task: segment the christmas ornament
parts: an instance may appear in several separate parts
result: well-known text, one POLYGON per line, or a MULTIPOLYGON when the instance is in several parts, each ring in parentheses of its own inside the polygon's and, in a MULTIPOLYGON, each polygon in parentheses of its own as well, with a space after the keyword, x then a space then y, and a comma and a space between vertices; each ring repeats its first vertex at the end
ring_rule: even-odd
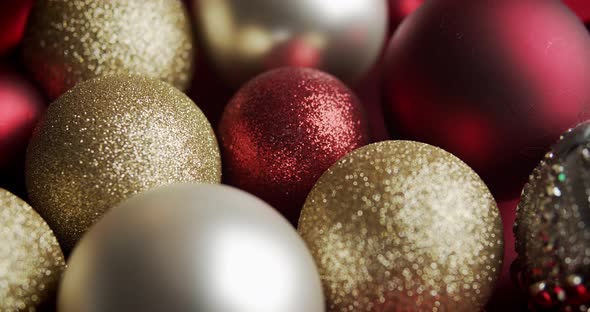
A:
POLYGON ((12 171, 15 167, 22 168, 22 163, 25 155, 27 143, 35 125, 45 109, 45 104, 38 90, 24 77, 12 68, 7 66, 0 66, 0 173, 6 174, 8 171, 12 171))
POLYGON ((478 311, 490 296, 502 267, 503 245, 502 224, 496 204, 488 189, 475 172, 457 158, 438 148, 426 144, 408 141, 385 141, 361 148, 344 157, 324 173, 312 190, 305 203, 299 224, 299 232, 310 248, 318 266, 330 311, 478 311))
POLYGON ((321 174, 338 159, 353 150, 368 143, 367 122, 361 105, 355 95, 340 81, 329 75, 313 69, 293 68, 281 68, 260 75, 241 88, 227 106, 220 123, 219 132, 224 160, 225 177, 227 182, 256 195, 270 203, 294 223, 297 219, 305 198, 321 174))
POLYGON ((50 300, 57 288, 61 273, 65 266, 63 254, 56 239, 51 230, 43 220, 31 207, 14 195, 0 188, 0 250, 0 311, 35 311, 37 307, 50 300))
POLYGON ((387 54, 385 93, 390 127, 403 138, 409 138, 439 146, 458 156, 477 171, 496 194, 502 197, 512 196, 522 188, 527 176, 549 146, 565 129, 590 116, 590 45, 590 37, 584 27, 563 4, 555 0, 538 1, 486 0, 480 1, 459 0, 455 1, 428 1, 404 21, 394 36, 387 54))
POLYGON ((23 37, 27 20, 33 4, 33 0, 20 0, 18 1, 4 1, 0 2, 0 55, 4 55, 14 49, 21 41, 23 37))
POLYGON ((82 234, 106 211, 131 195, 157 186, 178 182, 219 182, 221 173, 219 151, 212 128, 197 106, 181 92, 166 83, 154 79, 137 76, 111 76, 91 80, 80 84, 51 104, 44 119, 34 133, 29 146, 26 168, 27 186, 32 204, 52 227, 65 250, 69 251, 82 234))
POLYGON ((24 40, 23 55, 24 62, 33 75, 41 84, 49 97, 55 98, 79 82, 98 76, 113 74, 135 73, 161 79, 181 89, 188 87, 192 70, 193 52, 191 25, 185 8, 181 0, 156 0, 134 1, 121 0, 109 1, 77 0, 38 0, 34 6, 24 40))
POLYGON ((382 0, 347 0, 335 1, 313 0, 288 1, 258 0, 245 2, 240 0, 193 0, 193 10, 206 52, 219 73, 236 87, 260 73, 272 68, 284 66, 314 67, 328 72, 347 82, 354 82, 368 70, 378 57, 386 35, 387 21, 387 12, 386 3, 382 0))
POLYGON ((388 0, 389 7, 390 25, 390 32, 393 32, 401 22, 401 21, 412 13, 422 5, 426 0, 388 0))
POLYGON ((590 122, 586 122, 569 131, 553 147, 534 171, 523 191, 523 195, 518 207, 515 230, 518 260, 514 267, 520 274, 521 287, 529 293, 531 304, 536 310, 561 311, 586 311, 590 306, 590 271, 588 270, 590 262, 590 206, 588 196, 590 189, 590 122))
POLYGON ((569 6, 571 10, 575 12, 583 21, 588 22, 590 21, 590 3, 586 0, 562 0, 565 4, 569 6))
POLYGON ((63 312, 92 311, 199 311, 222 312, 229 311, 252 312, 324 312, 324 300, 320 280, 313 259, 302 240, 288 223, 266 203, 246 193, 226 186, 201 184, 203 185, 177 185, 142 194, 114 209, 92 228, 76 248, 68 264, 58 300, 59 310, 63 312))

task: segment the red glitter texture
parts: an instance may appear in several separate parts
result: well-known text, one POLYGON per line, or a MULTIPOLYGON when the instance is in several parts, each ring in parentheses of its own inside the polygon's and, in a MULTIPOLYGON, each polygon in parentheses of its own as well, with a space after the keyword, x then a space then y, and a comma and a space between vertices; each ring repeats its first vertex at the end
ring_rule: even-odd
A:
POLYGON ((296 223, 305 198, 321 174, 337 160, 353 150, 369 143, 368 127, 364 111, 358 99, 342 82, 327 74, 314 69, 294 68, 280 68, 259 75, 241 88, 226 107, 219 126, 219 133, 222 149, 225 179, 228 183, 250 192, 269 202, 293 223, 296 223))

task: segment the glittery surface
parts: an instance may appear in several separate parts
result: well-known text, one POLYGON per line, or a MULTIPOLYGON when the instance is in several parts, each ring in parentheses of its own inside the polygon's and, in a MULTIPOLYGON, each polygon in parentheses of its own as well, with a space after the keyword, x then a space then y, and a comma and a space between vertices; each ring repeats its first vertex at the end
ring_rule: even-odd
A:
POLYGON ((407 141, 385 141, 359 149, 343 158, 324 173, 307 198, 299 224, 299 231, 311 250, 318 265, 330 311, 478 311, 490 296, 501 269, 503 256, 503 231, 498 209, 487 187, 471 169, 457 158, 441 149, 426 144, 407 141))
POLYGON ((37 0, 32 11, 23 46, 23 59, 29 70, 41 84, 50 98, 54 99, 79 82, 98 76, 113 74, 135 73, 159 78, 181 89, 187 88, 191 77, 193 57, 193 47, 191 27, 187 12, 180 0, 112 0, 108 1, 84 0, 37 0))
POLYGON ((220 157, 216 139, 209 123, 197 106, 180 91, 161 81, 137 76, 111 76, 91 80, 78 85, 50 105, 45 117, 33 134, 29 147, 26 168, 27 187, 33 207, 44 217, 55 232, 65 251, 69 251, 86 229, 108 209, 133 194, 162 185, 179 182, 220 182, 221 176, 220 157))
POLYGON ((571 309, 571 311, 587 311, 590 307, 590 138, 590 122, 586 122, 565 134, 546 156, 530 177, 529 183, 524 188, 521 201, 518 207, 515 229, 518 257, 516 268, 520 271, 521 284, 529 294, 533 305, 542 309, 571 309))
POLYGON ((7 191, 0 188, 0 311, 35 311, 38 306, 48 299, 55 293, 60 276, 65 266, 64 257, 56 239, 51 230, 42 218, 26 203, 7 191))
POLYGON ((300 210, 307 195, 320 175, 338 159, 353 150, 368 143, 368 128, 363 109, 355 95, 341 82, 329 75, 313 69, 293 68, 282 68, 262 74, 241 88, 228 105, 222 117, 219 130, 227 182, 252 193, 269 202, 289 219, 294 222, 298 219, 300 210))

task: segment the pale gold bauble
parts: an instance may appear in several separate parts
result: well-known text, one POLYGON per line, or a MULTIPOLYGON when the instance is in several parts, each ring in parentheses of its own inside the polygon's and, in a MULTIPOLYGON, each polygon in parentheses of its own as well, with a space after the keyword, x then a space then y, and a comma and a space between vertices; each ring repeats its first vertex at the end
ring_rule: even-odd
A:
POLYGON ((0 311, 34 311, 41 305, 53 300, 61 274, 65 267, 64 257, 55 236, 52 231, 42 218, 26 203, 6 190, 0 188, 0 311))
POLYGON ((492 195, 477 174, 456 157, 443 150, 426 144, 407 141, 385 141, 361 148, 344 157, 323 174, 308 197, 299 224, 299 231, 311 250, 320 271, 329 311, 478 311, 489 299, 501 269, 503 256, 503 229, 498 209, 492 195))
POLYGON ((179 182, 201 182, 218 183, 221 178, 221 165, 218 145, 211 126, 201 111, 186 95, 168 84, 155 79, 127 75, 96 78, 79 84, 50 105, 46 115, 35 131, 29 146, 26 165, 27 187, 32 205, 47 221, 54 230, 65 251, 69 251, 84 232, 106 211, 131 195, 159 186, 179 182))
POLYGON ((113 74, 134 73, 158 78, 170 83, 180 89, 188 88, 190 81, 193 64, 193 47, 191 25, 186 9, 180 0, 112 0, 108 1, 84 0, 37 0, 33 8, 23 43, 23 60, 28 69, 39 82, 49 97, 54 99, 77 83, 94 77, 113 74))

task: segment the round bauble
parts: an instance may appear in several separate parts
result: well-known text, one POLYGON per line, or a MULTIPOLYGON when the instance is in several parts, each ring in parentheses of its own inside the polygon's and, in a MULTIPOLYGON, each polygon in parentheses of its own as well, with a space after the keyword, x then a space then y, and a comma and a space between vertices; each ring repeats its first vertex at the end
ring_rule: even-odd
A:
POLYGON ((90 230, 77 247, 70 259, 60 291, 58 305, 61 312, 92 311, 199 311, 222 312, 230 311, 251 312, 324 312, 324 300, 320 280, 313 260, 304 243, 287 221, 264 202, 244 192, 226 186, 201 184, 197 185, 176 185, 143 194, 128 201, 112 210, 90 230))
POLYGON ((57 241, 50 228, 45 222, 30 206, 20 199, 7 191, 0 188, 0 311, 33 311, 52 300, 65 265, 64 257, 57 241))
POLYGON ((34 0, 20 0, 16 1, 0 1, 0 55, 4 55, 11 51, 19 45, 22 40, 29 14, 33 5, 34 0))
POLYGON ((34 128, 45 109, 45 103, 40 93, 37 89, 29 80, 12 68, 0 65, 0 173, 3 174, 10 172, 16 167, 22 169, 27 145, 31 134, 34 128))
POLYGON ((590 2, 589 2, 585 0, 562 0, 565 4, 569 6, 571 10, 577 14, 584 22, 590 22, 590 2))
POLYGON ((299 223, 299 232, 310 248, 318 266, 330 311, 478 311, 490 296, 502 268, 503 244, 502 222, 495 202, 488 189, 475 172, 457 158, 441 149, 426 144, 408 141, 385 141, 361 148, 342 158, 322 175, 306 200, 299 223))
POLYGON ((35 2, 25 37, 22 52, 24 62, 32 74, 41 84, 48 96, 53 99, 80 82, 98 76, 131 73, 145 75, 166 81, 183 90, 189 86, 192 71, 193 59, 193 47, 191 25, 186 9, 180 0, 151 0, 135 1, 123 0, 105 1, 83 0, 40 0, 35 2))
POLYGON ((584 26, 559 0, 484 0, 480 1, 458 0, 454 1, 428 1, 404 21, 394 36, 386 56, 385 82, 386 107, 391 129, 403 138, 421 141, 441 147, 458 156, 475 170, 498 196, 504 197, 517 195, 528 175, 545 151, 566 129, 590 116, 590 37, 584 26))
POLYGON ((305 198, 321 174, 337 160, 351 151, 368 143, 369 139, 367 122, 362 106, 354 94, 341 82, 332 76, 313 69, 293 68, 280 68, 260 75, 241 88, 226 107, 219 126, 219 132, 224 162, 225 176, 227 182, 252 193, 269 202, 295 224, 305 198))
POLYGON ((45 116, 33 134, 28 151, 26 167, 27 187, 33 207, 44 217, 55 232, 65 250, 69 251, 82 234, 106 211, 131 195, 157 186, 178 182, 219 182, 221 174, 220 157, 217 142, 210 124, 195 104, 180 91, 168 84, 154 79, 137 76, 111 76, 98 78, 81 83, 51 104, 45 116))
POLYGON ((520 274, 521 287, 528 292, 532 306, 538 310, 557 311, 585 311, 590 305, 590 205, 588 197, 590 193, 590 122, 586 122, 568 132, 554 145, 541 163, 535 169, 523 191, 523 195, 518 207, 515 230, 518 257, 517 268, 520 274))
POLYGON ((390 19, 389 18, 390 28, 390 32, 394 31, 401 22, 404 19, 412 13, 423 4, 427 0, 388 0, 389 9, 389 13, 390 19))
POLYGON ((194 4, 193 10, 206 52, 220 74, 234 86, 238 86, 257 75, 269 69, 284 66, 314 67, 328 72, 347 82, 355 82, 371 67, 378 57, 385 39, 387 28, 387 11, 386 2, 382 0, 344 0, 340 1, 308 0, 289 1, 259 0, 248 1, 236 0, 193 0, 194 4))

